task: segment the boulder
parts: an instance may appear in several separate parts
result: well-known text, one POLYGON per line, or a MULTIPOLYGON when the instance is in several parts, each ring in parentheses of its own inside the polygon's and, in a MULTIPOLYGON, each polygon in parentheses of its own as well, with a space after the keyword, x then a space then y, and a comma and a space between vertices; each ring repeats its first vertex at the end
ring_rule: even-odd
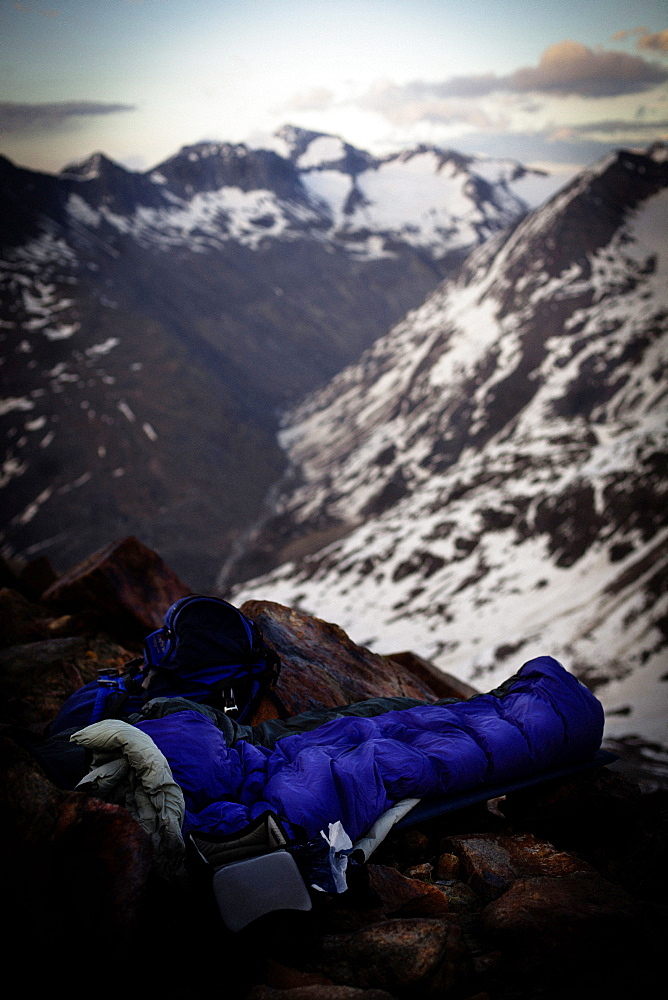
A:
POLYGON ((364 989, 376 988, 384 989, 397 996, 418 996, 428 998, 441 998, 460 989, 471 973, 471 960, 456 922, 445 919, 413 918, 399 918, 380 922, 356 933, 324 936, 315 967, 336 983, 364 989))
POLYGON ((24 971, 32 977, 41 972, 52 979, 55 971, 49 961, 86 952, 85 942, 92 932, 105 949, 128 948, 138 931, 148 883, 151 855, 151 840, 125 809, 73 792, 57 789, 46 777, 28 752, 5 731, 0 736, 0 803, 3 819, 0 829, 4 858, 12 861, 2 867, 2 896, 6 914, 11 914, 11 924, 3 929, 7 957, 21 955, 26 947, 30 963, 24 971))
POLYGON ((38 600, 47 588, 53 585, 58 580, 58 575, 50 561, 47 557, 41 556, 27 563, 22 569, 19 576, 20 582, 30 597, 38 600))
POLYGON ((191 592, 158 555, 135 538, 130 536, 98 551, 65 573, 43 593, 41 601, 62 612, 90 610, 104 616, 110 633, 140 643, 146 633, 161 626, 164 613, 173 602, 191 592))
POLYGON ((459 700, 467 700, 480 692, 471 685, 442 670, 426 659, 410 651, 405 651, 397 653, 389 654, 386 658, 392 662, 400 664, 425 683, 433 690, 439 699, 452 698, 459 700))
POLYGON ((604 875, 644 898, 659 903, 665 900, 664 886, 668 880, 668 853, 665 848, 668 822, 668 790, 659 790, 649 794, 642 794, 638 785, 614 769, 615 765, 552 781, 510 794, 498 805, 511 823, 531 830, 564 848, 575 851, 604 875))
POLYGON ((434 881, 433 885, 444 897, 447 903, 448 911, 452 913, 470 913, 479 909, 481 905, 480 899, 470 886, 466 883, 455 879, 439 879, 434 881))
POLYGON ((280 989, 262 985, 254 988, 248 995, 246 1000, 394 1000, 391 994, 379 989, 358 989, 353 987, 322 984, 313 984, 311 985, 280 989))
POLYGON ((104 638, 70 637, 51 639, 15 646, 0 651, 0 696, 3 720, 28 729, 35 733, 42 733, 55 716, 66 699, 82 686, 97 677, 99 669, 120 670, 133 656, 126 649, 104 638))
POLYGON ((326 913, 321 914, 323 925, 328 931, 349 932, 394 917, 441 917, 450 912, 446 896, 438 889, 421 880, 404 876, 395 869, 386 865, 368 864, 359 869, 351 871, 348 876, 349 890, 338 900, 333 901, 326 913))
POLYGON ((510 835, 472 833, 449 838, 450 851, 458 858, 464 875, 472 889, 484 899, 489 900, 499 897, 519 878, 527 876, 543 876, 558 877, 572 874, 576 872, 591 873, 593 869, 574 854, 558 850, 548 842, 540 840, 530 833, 510 835))
POLYGON ((0 591, 0 646, 4 648, 21 643, 28 643, 51 637, 50 624, 54 617, 47 609, 34 604, 18 591, 8 587, 3 587, 0 591))
MULTIPOLYGON (((509 976, 514 981, 553 980, 562 984, 566 981, 581 989, 595 983, 597 996, 610 995, 610 984, 628 989, 629 979, 639 986, 644 972, 648 972, 654 957, 647 948, 641 906, 622 889, 593 872, 575 872, 558 877, 551 876, 519 878, 502 896, 487 905, 481 915, 481 929, 490 946, 502 951, 509 976)), ((633 989, 630 995, 638 995, 633 989)))
POLYGON ((435 870, 435 878, 439 880, 453 880, 458 878, 460 873, 460 866, 458 857, 455 854, 444 852, 438 858, 435 870))
POLYGON ((269 601, 247 601, 240 609, 259 626, 265 640, 280 656, 282 668, 276 692, 288 715, 319 707, 334 707, 370 698, 400 695, 430 701, 437 699, 434 691, 404 667, 353 643, 343 630, 336 625, 269 601))

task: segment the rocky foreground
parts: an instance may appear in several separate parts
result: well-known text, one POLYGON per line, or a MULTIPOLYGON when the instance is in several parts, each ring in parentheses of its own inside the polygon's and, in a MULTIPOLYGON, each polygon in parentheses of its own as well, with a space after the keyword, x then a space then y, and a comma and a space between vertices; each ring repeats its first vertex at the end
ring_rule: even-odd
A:
MULTIPOLYGON (((349 891, 339 896, 318 896, 311 911, 270 914, 235 935, 226 930, 205 887, 166 884, 152 871, 150 838, 124 808, 54 785, 31 752, 65 699, 104 667, 119 668, 140 651, 144 634, 159 625, 168 604, 190 591, 157 556, 134 539, 123 539, 58 578, 45 560, 23 567, 0 565, 0 666, 3 839, 2 892, 7 963, 31 991, 56 987, 93 989, 96 996, 141 988, 193 1000, 213 996, 251 1000, 387 1000, 419 997, 461 1000, 513 1000, 653 996, 664 977, 660 961, 668 922, 665 902, 667 789, 631 780, 624 761, 539 785, 390 834, 366 865, 349 870, 349 891)), ((475 691, 407 651, 386 658, 354 645, 339 627, 270 602, 254 601, 242 606, 280 655, 283 667, 275 696, 266 698, 253 721, 384 695, 469 698, 475 691)))

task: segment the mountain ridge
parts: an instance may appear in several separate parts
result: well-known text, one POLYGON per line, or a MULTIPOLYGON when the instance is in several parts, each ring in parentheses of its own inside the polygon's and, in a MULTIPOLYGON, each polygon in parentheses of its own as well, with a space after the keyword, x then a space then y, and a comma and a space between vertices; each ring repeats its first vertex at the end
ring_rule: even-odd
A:
POLYGON ((507 669, 508 656, 553 653, 598 689, 610 714, 609 727, 628 734, 636 719, 645 736, 657 737, 665 720, 668 576, 666 569, 666 372, 668 368, 667 160, 665 146, 642 153, 623 151, 582 174, 547 204, 471 253, 458 278, 445 282, 428 300, 319 392, 314 393, 288 415, 281 436, 292 470, 245 558, 252 567, 282 551, 286 562, 269 573, 230 589, 223 574, 220 583, 237 600, 263 595, 340 622, 357 640, 381 652, 409 647, 462 679, 493 684, 507 669))
POLYGON ((477 198, 468 173, 437 178, 435 155, 389 169, 336 137, 291 132, 309 168, 277 153, 230 143, 202 143, 186 148, 145 173, 129 171, 99 152, 55 176, 27 170, 4 160, 0 165, 0 200, 3 212, 0 260, 1 427, 6 444, 1 476, 4 517, 0 545, 7 558, 49 554, 57 568, 69 565, 113 536, 134 533, 162 553, 195 588, 210 588, 226 554, 260 512, 263 498, 285 467, 275 436, 279 411, 336 374, 455 269, 470 247, 527 209, 506 182, 507 160, 500 168, 497 205, 477 198), (347 165, 355 161, 356 176, 335 169, 319 153, 339 149, 347 165))

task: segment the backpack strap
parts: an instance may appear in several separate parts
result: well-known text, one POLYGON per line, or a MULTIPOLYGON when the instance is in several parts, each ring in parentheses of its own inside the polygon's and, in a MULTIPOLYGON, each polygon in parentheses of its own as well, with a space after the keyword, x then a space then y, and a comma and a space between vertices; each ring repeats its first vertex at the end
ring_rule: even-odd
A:
POLYGON ((90 718, 90 724, 104 719, 117 717, 120 710, 126 703, 131 694, 136 694, 137 680, 143 660, 140 656, 130 661, 125 665, 125 674, 120 674, 113 669, 103 668, 99 670, 97 679, 98 687, 90 718))

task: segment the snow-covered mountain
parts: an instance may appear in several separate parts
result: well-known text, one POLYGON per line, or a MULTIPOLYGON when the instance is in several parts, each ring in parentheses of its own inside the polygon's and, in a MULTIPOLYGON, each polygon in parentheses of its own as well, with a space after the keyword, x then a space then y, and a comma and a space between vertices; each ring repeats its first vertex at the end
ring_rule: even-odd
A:
POLYGON ((272 240, 291 241, 303 239, 305 232, 320 242, 337 245, 359 259, 390 258, 400 244, 407 244, 439 260, 473 246, 512 222, 555 190, 555 179, 540 171, 527 169, 515 161, 465 156, 449 150, 424 146, 378 159, 336 137, 287 126, 277 132, 277 143, 285 155, 266 149, 251 149, 244 144, 206 142, 187 147, 148 173, 120 178, 124 170, 98 153, 83 163, 65 168, 61 178, 72 182, 64 210, 85 225, 130 234, 144 245, 164 250, 184 246, 199 253, 232 241, 256 249, 272 240))
POLYGON ((461 260, 467 250, 525 213, 530 198, 542 198, 554 181, 511 162, 480 160, 425 147, 380 160, 335 138, 286 127, 276 139, 284 153, 221 142, 188 147, 147 173, 132 173, 99 153, 55 177, 21 169, 0 157, 0 349, 2 353, 0 427, 6 445, 0 480, 3 516, 0 541, 4 555, 26 558, 45 553, 62 569, 119 534, 134 533, 158 550, 193 587, 208 588, 232 543, 260 511, 263 496, 282 471, 284 458, 276 443, 277 411, 333 376, 424 298, 461 260))
POLYGON ((277 552, 282 566, 231 591, 234 601, 260 597, 299 607, 342 625, 356 640, 386 654, 409 648, 487 690, 533 655, 552 653, 592 686, 605 704, 608 736, 660 741, 667 745, 668 671, 668 479, 666 472, 668 391, 668 148, 659 145, 643 153, 623 151, 594 166, 509 232, 494 237, 471 255, 457 280, 448 282, 322 390, 310 396, 287 416, 281 438, 292 468, 266 519, 256 528, 251 568, 277 552))

